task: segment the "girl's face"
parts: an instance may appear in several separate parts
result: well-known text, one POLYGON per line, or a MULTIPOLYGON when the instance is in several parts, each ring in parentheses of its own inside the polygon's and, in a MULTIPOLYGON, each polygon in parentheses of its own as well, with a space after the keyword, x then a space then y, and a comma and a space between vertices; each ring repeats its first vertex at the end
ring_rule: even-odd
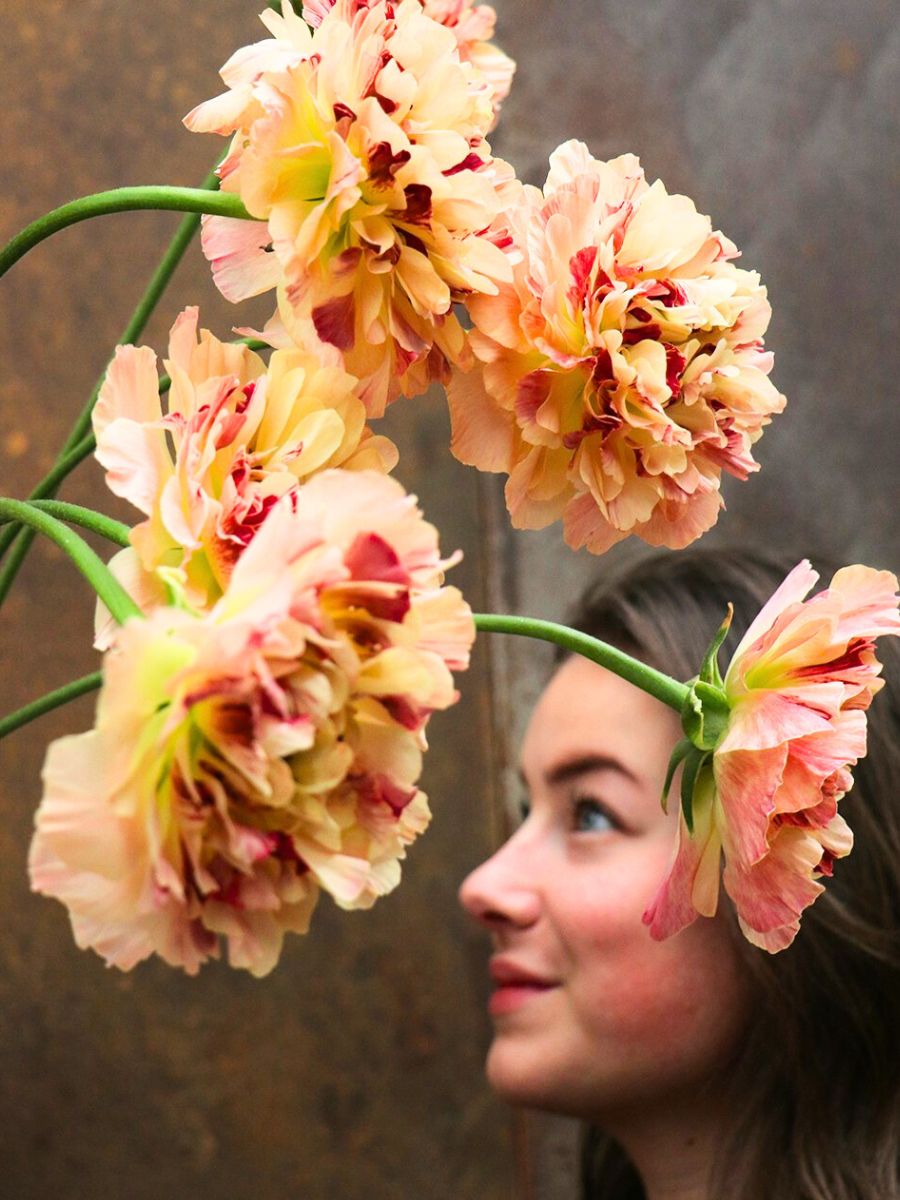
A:
POLYGON ((524 821, 507 843, 464 881, 459 895, 468 912, 491 931, 496 946, 490 969, 496 987, 489 1006, 496 1028, 486 1067, 491 1085, 510 1101, 590 1119, 695 1094, 698 1082, 712 1083, 738 1045, 747 1009, 746 987, 723 916, 699 920, 668 941, 654 942, 640 917, 667 873, 674 850, 678 799, 664 815, 659 799, 670 753, 681 732, 676 714, 638 689, 582 658, 572 657, 558 670, 535 707, 522 748, 522 769, 529 800, 524 821))

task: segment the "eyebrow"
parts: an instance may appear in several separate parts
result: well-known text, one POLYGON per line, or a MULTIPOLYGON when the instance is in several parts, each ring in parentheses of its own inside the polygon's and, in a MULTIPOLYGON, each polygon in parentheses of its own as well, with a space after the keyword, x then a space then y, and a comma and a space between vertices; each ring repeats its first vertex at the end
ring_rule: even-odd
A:
MULTIPOLYGON (((614 771, 635 784, 641 784, 638 776, 616 757, 595 753, 588 753, 567 759, 553 767, 545 773, 544 780, 548 786, 558 786, 586 774, 597 771, 614 771)), ((518 775, 524 786, 527 786, 527 781, 521 768, 518 775)))

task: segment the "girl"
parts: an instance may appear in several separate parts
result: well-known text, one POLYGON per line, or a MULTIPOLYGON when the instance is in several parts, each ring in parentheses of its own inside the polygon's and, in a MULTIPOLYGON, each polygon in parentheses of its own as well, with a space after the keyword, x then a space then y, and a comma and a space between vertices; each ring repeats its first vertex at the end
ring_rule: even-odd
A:
MULTIPOLYGON (((585 1200, 897 1200, 900 1151, 900 683, 900 658, 892 638, 878 644, 887 682, 869 712, 869 750, 840 809, 855 833, 855 845, 804 918, 794 945, 773 956, 746 943, 724 894, 715 919, 701 919, 667 941, 653 942, 640 917, 669 869, 678 803, 664 814, 658 801, 670 753, 680 734, 677 714, 594 663, 574 656, 561 661, 535 708, 522 746, 523 822, 507 843, 463 882, 461 903, 493 936, 491 1013, 496 1027, 487 1062, 488 1081, 510 1102, 580 1117, 585 1123, 583 1182, 585 1200)), ((651 558, 611 584, 605 579, 585 596, 571 624, 685 681, 695 674, 730 600, 736 616, 719 660, 725 665, 747 626, 794 563, 745 552, 696 551, 651 558)))

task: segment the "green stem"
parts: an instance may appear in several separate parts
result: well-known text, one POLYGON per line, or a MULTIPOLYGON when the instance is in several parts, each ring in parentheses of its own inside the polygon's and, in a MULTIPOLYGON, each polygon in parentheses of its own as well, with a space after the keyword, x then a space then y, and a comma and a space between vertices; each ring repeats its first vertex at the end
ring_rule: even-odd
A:
POLYGON ((8 715, 0 720, 0 739, 48 712, 100 687, 102 682, 102 674, 98 671, 71 682, 42 696, 8 715))
POLYGON ((51 497, 65 478, 85 459, 91 455, 96 446, 94 435, 89 433, 66 449, 48 473, 33 490, 28 499, 37 500, 51 497))
POLYGON ((578 654, 604 667, 681 713, 690 691, 687 685, 679 682, 598 639, 560 624, 531 618, 496 614, 474 614, 476 628, 481 631, 505 633, 548 641, 564 649, 578 654))
MULTIPOLYGON (((89 508, 66 502, 50 499, 40 499, 28 502, 32 508, 39 510, 70 524, 75 524, 94 532, 122 547, 130 546, 130 527, 101 513, 89 508)), ((10 519, 0 517, 0 522, 10 519)))
MULTIPOLYGON (((158 265, 117 344, 133 344, 139 338, 192 239, 200 226, 201 213, 190 213, 183 218, 158 265)), ((90 430, 91 415, 106 374, 105 369, 97 380, 87 403, 76 421, 64 447, 65 452, 90 430)), ((218 162, 200 184, 200 190, 214 192, 219 189, 218 162)))
MULTIPOLYGON (((191 213, 182 220, 148 284, 121 337, 119 344, 134 343, 142 332, 200 224, 200 213, 191 213)), ((106 367, 94 387, 87 403, 78 417, 53 468, 32 492, 30 500, 54 495, 61 482, 95 448, 94 438, 89 432, 92 412, 106 375, 106 367)), ((34 538, 33 530, 19 530, 14 523, 0 533, 0 560, 15 541, 15 546, 9 560, 0 572, 0 606, 4 601, 34 538)), ((204 179, 199 190, 213 193, 219 188, 218 162, 204 179)))
POLYGON ((0 552, 5 553, 11 544, 12 548, 0 572, 0 607, 4 603, 33 540, 35 535, 34 531, 30 529, 22 529, 16 524, 9 524, 0 534, 0 552))
POLYGON ((255 220, 236 195, 212 192, 203 188, 188 188, 165 185, 147 185, 120 188, 76 199, 38 218, 13 238, 0 252, 0 277, 32 248, 55 233, 69 226, 94 217, 117 212, 144 210, 165 210, 217 215, 241 219, 255 220))
MULTIPOLYGON (((0 570, 0 606, 4 601, 35 536, 33 529, 22 530, 16 522, 10 522, 0 532, 0 560, 2 560, 11 546, 15 543, 8 560, 0 570)), ((37 500, 54 495, 62 480, 95 449, 95 438, 90 434, 75 445, 68 453, 61 456, 41 482, 32 491, 28 500, 37 500)))
POLYGON ((92 586, 115 620, 120 624, 132 616, 143 616, 138 606, 98 556, 81 537, 56 518, 26 502, 4 497, 0 499, 0 519, 13 519, 46 535, 64 550, 92 586))

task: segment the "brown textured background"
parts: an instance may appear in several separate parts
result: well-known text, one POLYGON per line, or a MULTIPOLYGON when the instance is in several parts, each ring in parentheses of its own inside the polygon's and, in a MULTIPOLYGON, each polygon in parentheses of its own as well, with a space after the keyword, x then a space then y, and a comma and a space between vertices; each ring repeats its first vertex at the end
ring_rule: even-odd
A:
MULTIPOLYGON (((515 1122, 483 1086, 480 1067, 487 1038, 485 944, 457 912, 454 889, 501 832, 500 784, 545 663, 516 642, 483 639, 460 706, 435 720, 425 782, 436 811, 432 829, 410 855, 402 888, 367 914, 340 914, 323 901, 309 938, 289 940, 280 968, 262 983, 213 964, 192 981, 155 962, 124 976, 74 948, 62 907, 27 893, 24 862, 45 742, 91 723, 88 698, 0 744, 0 960, 0 1196, 18 1200, 140 1200, 165 1194, 175 1200, 393 1199, 564 1200, 572 1196, 572 1125, 554 1120, 515 1122), (497 685, 491 705, 488 648, 497 685)), ((790 402, 757 449, 764 471, 726 492, 729 508, 710 540, 767 536, 896 569, 900 565, 896 303, 900 15, 886 0, 497 0, 503 45, 521 64, 494 146, 531 182, 542 181, 550 149, 569 136, 583 137, 600 158, 631 150, 673 190, 688 191, 764 275, 776 313, 767 343, 776 351, 775 380, 790 402)), ((182 113, 217 90, 215 71, 235 47, 261 36, 251 0, 145 0, 127 5, 110 0, 6 0, 0 65, 3 123, 1 238, 67 198, 131 182, 199 183, 220 143, 181 130, 182 113)), ((178 219, 170 214, 129 214, 69 229, 28 256, 1 282, 0 469, 3 494, 22 494, 50 464, 178 219)), ((496 490, 449 460, 443 403, 437 397, 395 406, 387 423, 403 449, 399 476, 419 497, 447 547, 463 546, 468 558, 454 574, 473 602, 558 618, 577 589, 604 564, 566 551, 557 532, 515 534, 506 527, 496 490)), ((54 547, 36 543, 0 623, 0 706, 5 710, 93 667, 88 593, 54 547)), ((204 322, 223 337, 239 316, 215 296, 197 248, 190 250, 144 339, 159 350, 175 313, 198 301, 204 322)), ((66 498, 112 509, 95 468, 85 464, 65 488, 66 498)))
MULTIPOLYGON (((465 703, 435 719, 425 782, 436 814, 431 831, 409 855, 404 886, 369 913, 342 914, 324 897, 307 938, 291 937, 276 972, 261 982, 216 963, 191 980, 154 961, 125 976, 74 947, 63 907, 27 893, 25 859, 44 746, 51 737, 90 726, 93 697, 51 716, 0 746, 0 911, 0 1196, 16 1200, 142 1200, 228 1197, 232 1200, 372 1200, 413 1195, 498 1200, 510 1196, 510 1118, 481 1082, 487 1032, 485 946, 457 908, 454 892, 464 872, 486 853, 495 833, 480 788, 490 761, 485 649, 464 681, 465 703)), ((150 182, 199 183, 225 142, 186 133, 179 120, 193 104, 218 90, 217 69, 237 46, 260 37, 256 5, 241 0, 17 3, 6 8, 0 80, 5 118, 0 237, 68 198, 119 185, 150 182)), ((102 367, 178 218, 170 213, 107 217, 66 231, 28 256, 2 282, 2 493, 22 494, 49 464, 102 367)), ((4 711, 97 665, 90 649, 92 604, 80 579, 49 543, 37 543, 3 614, 0 654, 4 711)), ((437 396, 417 404, 415 421, 390 422, 403 449, 403 478, 441 529, 443 546, 470 550, 454 577, 476 604, 481 595, 475 478, 449 460, 444 402, 437 396)), ((160 350, 175 315, 185 303, 200 302, 203 321, 222 336, 247 316, 217 299, 197 244, 189 252, 144 339, 160 350)), ((113 510, 97 468, 86 463, 66 487, 65 497, 113 510)))

